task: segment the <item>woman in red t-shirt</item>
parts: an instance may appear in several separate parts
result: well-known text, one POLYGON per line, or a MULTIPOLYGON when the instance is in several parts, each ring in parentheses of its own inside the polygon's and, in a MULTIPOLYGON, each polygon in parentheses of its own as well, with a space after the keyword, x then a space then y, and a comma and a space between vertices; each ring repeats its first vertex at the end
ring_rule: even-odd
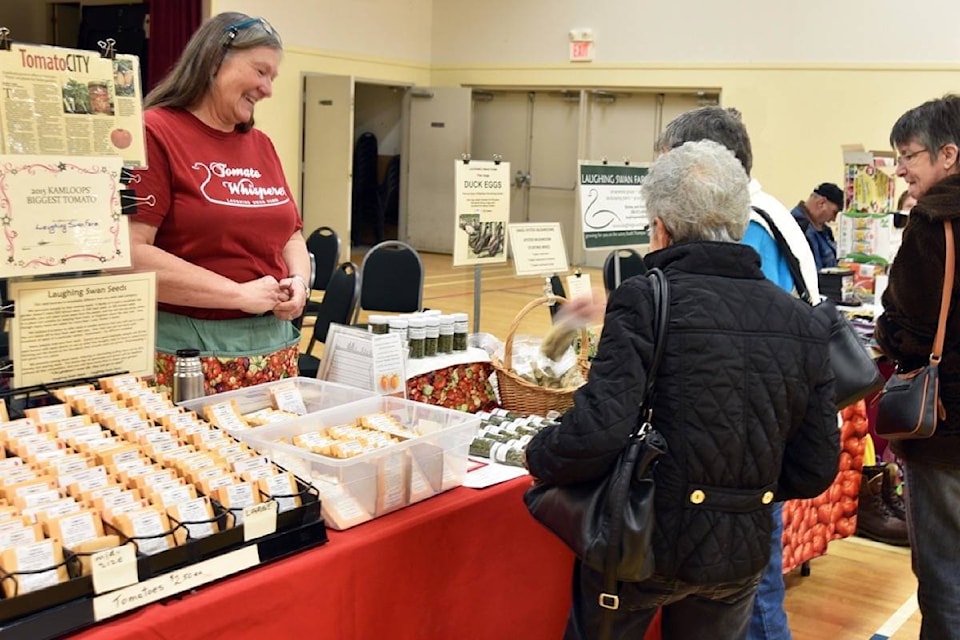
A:
POLYGON ((231 12, 214 16, 197 30, 169 75, 144 99, 148 169, 138 172, 140 205, 129 226, 135 268, 158 273, 157 383, 167 385, 177 349, 200 348, 208 394, 297 374, 299 332, 290 321, 301 315, 308 295, 309 257, 301 231, 302 223, 274 147, 267 136, 253 127, 255 103, 271 96, 282 53, 281 38, 265 20, 231 12))

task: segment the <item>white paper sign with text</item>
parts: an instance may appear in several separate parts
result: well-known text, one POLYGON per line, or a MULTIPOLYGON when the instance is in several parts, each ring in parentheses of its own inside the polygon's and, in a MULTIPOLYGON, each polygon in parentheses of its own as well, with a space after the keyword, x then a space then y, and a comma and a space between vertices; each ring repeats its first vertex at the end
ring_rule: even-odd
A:
POLYGON ((317 377, 322 380, 339 383, 385 395, 406 396, 405 374, 406 346, 398 333, 376 335, 362 329, 331 323, 325 345, 324 351, 317 377))
POLYGON ((546 223, 512 223, 508 225, 516 276, 526 276, 565 273, 569 269, 560 222, 546 223))
POLYGON ((453 259, 454 266, 459 266, 494 263, 503 263, 507 261, 507 249, 506 226, 509 221, 510 211, 510 164, 506 162, 472 161, 466 162, 458 160, 455 164, 456 220, 453 259))
POLYGON ((20 156, 0 156, 0 223, 3 235, 0 256, 0 277, 31 276, 106 269, 125 268, 131 265, 129 230, 126 217, 121 214, 120 191, 121 161, 119 157, 78 157, 20 156))
POLYGON ((155 273, 148 272, 87 278, 9 282, 9 294, 17 309, 11 324, 11 352, 14 363, 14 385, 18 387, 121 372, 142 376, 154 374, 157 302, 155 273))

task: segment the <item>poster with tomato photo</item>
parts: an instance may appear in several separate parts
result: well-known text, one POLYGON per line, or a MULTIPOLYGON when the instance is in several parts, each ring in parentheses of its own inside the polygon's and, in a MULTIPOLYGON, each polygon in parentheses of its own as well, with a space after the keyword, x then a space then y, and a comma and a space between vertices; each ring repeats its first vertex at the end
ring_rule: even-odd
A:
POLYGON ((0 152, 8 154, 39 154, 59 156, 120 156, 125 167, 146 167, 145 137, 142 114, 142 89, 140 83, 139 58, 131 55, 117 55, 115 59, 105 58, 92 51, 16 43, 9 52, 0 52, 0 137, 0 152))

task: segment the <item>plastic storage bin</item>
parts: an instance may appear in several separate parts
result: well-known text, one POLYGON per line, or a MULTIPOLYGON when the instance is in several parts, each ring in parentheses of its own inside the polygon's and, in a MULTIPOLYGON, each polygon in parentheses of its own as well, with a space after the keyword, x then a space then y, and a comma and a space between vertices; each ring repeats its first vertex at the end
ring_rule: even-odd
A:
POLYGON ((325 409, 376 396, 372 391, 367 391, 344 385, 303 377, 293 377, 276 381, 186 401, 178 405, 189 411, 193 411, 202 416, 204 407, 232 400, 236 401, 240 414, 246 414, 272 406, 269 389, 276 386, 294 384, 299 391, 309 414, 325 409))
POLYGON ((328 409, 289 421, 246 430, 235 435, 314 486, 321 495, 323 514, 328 527, 339 530, 348 528, 461 485, 466 474, 469 445, 479 426, 479 416, 401 399, 377 396, 328 409), (357 417, 386 412, 403 425, 423 434, 395 444, 348 459, 339 459, 317 454, 289 443, 294 436, 331 426, 355 422, 357 417))

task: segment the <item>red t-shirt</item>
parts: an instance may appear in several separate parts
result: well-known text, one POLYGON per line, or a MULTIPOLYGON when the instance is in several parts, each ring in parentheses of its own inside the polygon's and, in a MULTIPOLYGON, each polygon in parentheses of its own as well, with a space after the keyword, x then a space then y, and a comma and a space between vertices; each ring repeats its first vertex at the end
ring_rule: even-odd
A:
MULTIPOLYGON (((192 263, 241 283, 271 275, 279 280, 289 275, 281 252, 291 236, 303 226, 275 149, 267 136, 255 129, 245 133, 220 131, 209 127, 186 110, 171 108, 155 108, 144 113, 148 169, 136 172, 142 181, 131 185, 140 201, 133 220, 157 227, 155 246, 192 263)), ((204 319, 240 318, 248 315, 238 310, 185 307, 160 303, 161 310, 204 319)))

